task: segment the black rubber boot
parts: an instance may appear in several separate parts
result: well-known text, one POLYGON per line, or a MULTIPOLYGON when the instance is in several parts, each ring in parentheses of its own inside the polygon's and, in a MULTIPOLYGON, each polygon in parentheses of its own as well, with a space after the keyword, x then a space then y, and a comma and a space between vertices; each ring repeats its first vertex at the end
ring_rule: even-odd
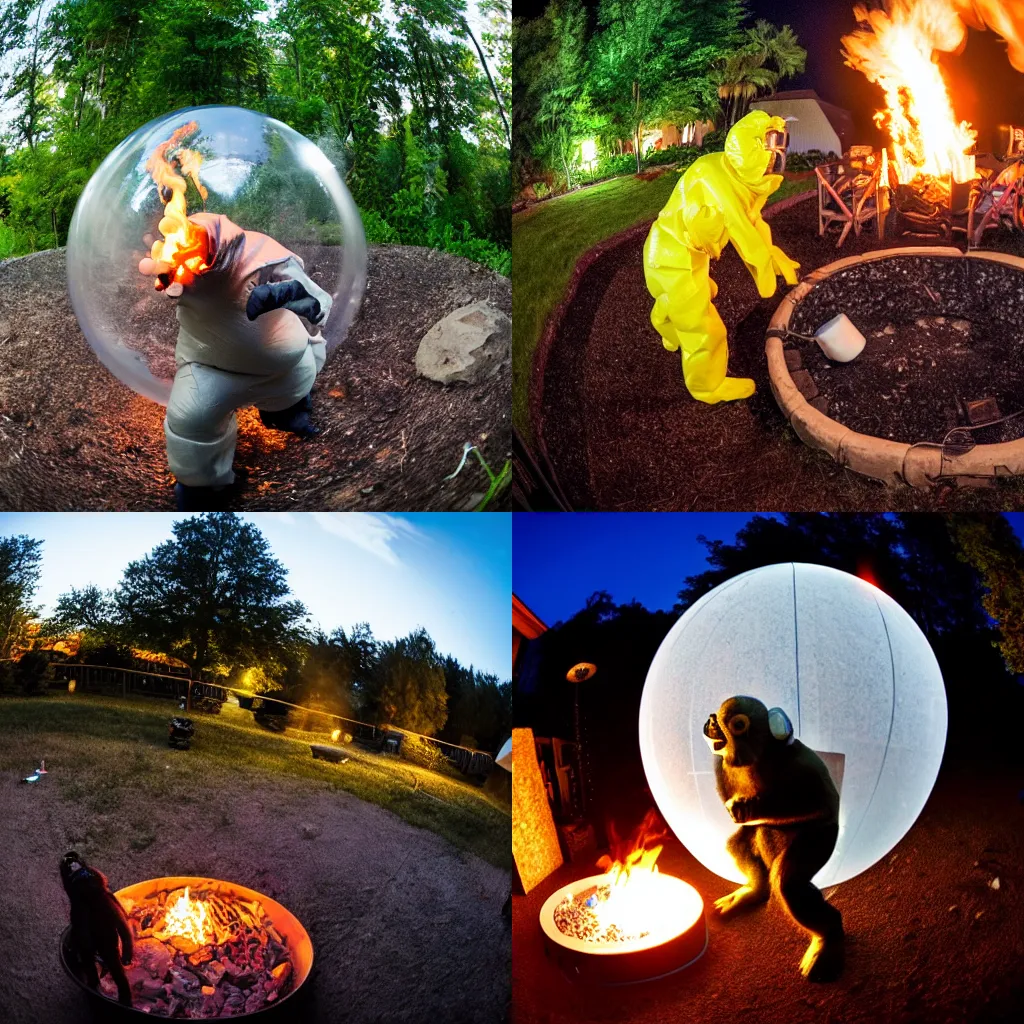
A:
POLYGON ((273 412, 258 410, 262 424, 267 428, 290 432, 304 438, 314 437, 320 433, 321 429, 312 422, 311 415, 312 406, 311 395, 307 394, 304 398, 287 409, 273 412))
POLYGON ((241 468, 235 468, 235 481, 230 485, 218 488, 208 487, 191 487, 177 482, 174 489, 177 509, 180 512, 226 511, 230 502, 236 499, 247 483, 248 472, 241 468))

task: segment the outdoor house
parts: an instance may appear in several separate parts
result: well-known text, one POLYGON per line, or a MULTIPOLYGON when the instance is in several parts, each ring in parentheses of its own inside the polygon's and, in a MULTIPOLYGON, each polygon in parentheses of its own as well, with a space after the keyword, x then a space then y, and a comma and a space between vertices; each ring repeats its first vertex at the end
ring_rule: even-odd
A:
POLYGON ((855 141, 852 116, 849 111, 822 100, 813 89, 778 92, 768 97, 751 102, 751 109, 759 109, 784 118, 793 118, 788 124, 790 136, 789 152, 800 153, 816 150, 825 153, 842 154, 855 141))

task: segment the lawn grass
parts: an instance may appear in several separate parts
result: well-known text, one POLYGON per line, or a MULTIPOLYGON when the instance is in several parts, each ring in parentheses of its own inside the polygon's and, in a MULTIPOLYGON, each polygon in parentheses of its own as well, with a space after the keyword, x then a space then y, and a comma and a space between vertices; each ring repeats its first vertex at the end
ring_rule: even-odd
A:
MULTIPOLYGON (((601 241, 646 220, 653 220, 667 201, 679 178, 678 172, 670 171, 648 182, 633 176, 620 177, 540 204, 514 215, 512 241, 514 286, 513 347, 513 423, 526 439, 532 440, 529 418, 529 389, 534 353, 548 318, 562 297, 577 261, 588 250, 601 241)), ((814 178, 797 181, 786 181, 768 202, 776 202, 796 193, 814 189, 814 178)))
MULTIPOLYGON (((309 744, 331 742, 325 732, 304 732, 289 728, 285 734, 274 734, 256 725, 250 713, 228 703, 220 715, 192 714, 197 729, 189 752, 172 750, 167 747, 168 723, 176 708, 171 702, 147 698, 124 699, 87 695, 0 699, 0 771, 26 774, 44 757, 49 774, 42 784, 55 785, 63 799, 83 807, 95 817, 87 839, 93 852, 115 844, 130 829, 129 846, 140 851, 155 840, 152 821, 124 821, 116 814, 128 787, 145 793, 149 807, 194 803, 226 779, 237 785, 241 776, 256 799, 263 781, 290 780, 300 800, 304 788, 341 790, 391 811, 409 823, 436 832, 456 846, 507 870, 511 867, 511 811, 474 786, 387 755, 376 754, 352 745, 347 764, 332 764, 311 758, 309 744)), ((225 811, 224 826, 232 824, 225 811)))

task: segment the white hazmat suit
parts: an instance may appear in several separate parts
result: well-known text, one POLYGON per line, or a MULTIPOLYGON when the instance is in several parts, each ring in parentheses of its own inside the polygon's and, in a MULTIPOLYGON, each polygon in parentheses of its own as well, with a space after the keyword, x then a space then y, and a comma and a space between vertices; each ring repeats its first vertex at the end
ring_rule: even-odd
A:
MULTIPOLYGON (((262 412, 273 413, 288 409, 307 397, 326 356, 322 334, 310 335, 299 316, 289 308, 281 308, 281 299, 258 295, 260 303, 249 302, 255 288, 282 282, 296 282, 293 295, 304 291, 313 301, 298 304, 315 311, 310 317, 321 329, 331 309, 332 297, 306 276, 301 258, 265 234, 244 230, 223 215, 196 212, 188 219, 205 231, 210 252, 205 261, 211 266, 181 291, 176 314, 180 325, 175 353, 177 367, 164 422, 169 467, 179 483, 187 487, 223 488, 234 483, 233 461, 237 432, 236 409, 254 405, 262 412)), ((156 275, 163 268, 152 260, 141 272, 156 275)))

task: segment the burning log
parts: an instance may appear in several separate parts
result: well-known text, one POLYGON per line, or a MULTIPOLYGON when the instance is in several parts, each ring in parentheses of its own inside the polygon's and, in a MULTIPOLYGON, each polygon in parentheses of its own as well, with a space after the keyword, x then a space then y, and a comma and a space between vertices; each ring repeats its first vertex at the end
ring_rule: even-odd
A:
MULTIPOLYGON (((255 1012, 289 994, 294 983, 292 952, 259 901, 206 887, 193 892, 187 885, 183 888, 158 890, 144 900, 121 898, 135 941, 135 957, 127 972, 136 1008, 155 1015, 185 1019, 235 1016, 255 1012)), ((117 988, 105 967, 100 974, 100 991, 116 999, 117 988)))

